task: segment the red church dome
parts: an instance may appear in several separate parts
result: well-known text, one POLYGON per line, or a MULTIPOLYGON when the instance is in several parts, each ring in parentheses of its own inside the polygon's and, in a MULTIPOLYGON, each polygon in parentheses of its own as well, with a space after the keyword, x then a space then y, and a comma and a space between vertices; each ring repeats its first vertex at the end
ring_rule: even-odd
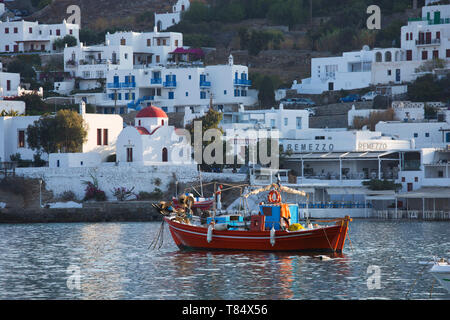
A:
POLYGON ((150 106, 143 109, 137 114, 136 118, 168 118, 167 114, 161 109, 157 107, 153 106, 150 106))

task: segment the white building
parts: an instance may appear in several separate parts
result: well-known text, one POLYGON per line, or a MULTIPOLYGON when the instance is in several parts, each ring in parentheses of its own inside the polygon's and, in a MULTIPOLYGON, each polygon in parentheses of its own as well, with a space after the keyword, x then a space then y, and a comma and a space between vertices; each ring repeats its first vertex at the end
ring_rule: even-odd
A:
POLYGON ((68 24, 65 19, 62 24, 53 24, 49 25, 36 22, 30 22, 21 20, 23 21, 12 21, 0 22, 0 52, 53 52, 57 51, 56 45, 54 44, 55 40, 70 35, 74 37, 79 41, 79 25, 75 24, 68 24))
POLYGON ((0 2, 0 17, 4 14, 6 10, 5 5, 3 2, 0 2))
POLYGON ((409 19, 408 25, 401 27, 401 48, 400 59, 388 59, 380 53, 377 52, 375 61, 373 65, 372 84, 400 83, 414 81, 417 77, 433 70, 423 70, 419 69, 427 62, 430 63, 435 59, 441 59, 447 64, 443 67, 447 69, 450 56, 450 5, 431 5, 422 7, 422 17, 409 19))
POLYGON ((133 48, 129 46, 115 45, 84 46, 81 42, 77 47, 66 47, 64 50, 65 71, 70 73, 73 77, 78 79, 78 83, 71 82, 73 86, 78 86, 71 89, 84 90, 89 90, 99 88, 105 82, 108 71, 113 70, 128 70, 133 69, 133 48))
MULTIPOLYGON (((353 52, 344 52, 341 57, 317 58, 313 58, 311 62, 311 77, 302 80, 300 84, 295 81, 292 87, 300 93, 309 94, 320 94, 325 91, 332 91, 357 89, 367 87, 371 84, 372 78, 372 64, 374 60, 375 50, 371 50, 366 46, 361 51, 353 52)), ((375 49, 379 52, 385 52, 390 54, 395 50, 394 57, 398 57, 400 49, 375 49)))
POLYGON ((106 112, 124 113, 126 109, 134 109, 138 110, 152 103, 167 112, 184 112, 186 107, 192 108, 193 113, 202 112, 209 107, 211 100, 214 106, 222 107, 230 105, 251 105, 257 102, 255 95, 248 92, 252 82, 248 79, 248 67, 234 64, 231 56, 227 65, 220 65, 203 67, 192 65, 174 65, 158 66, 141 69, 108 71, 107 80, 107 100, 100 103, 106 112))
POLYGON ((128 46, 133 48, 133 55, 132 59, 134 68, 144 68, 150 65, 166 65, 170 57, 170 53, 183 46, 183 36, 181 33, 169 32, 158 32, 156 29, 152 32, 139 33, 135 32, 117 32, 113 34, 107 33, 106 36, 106 41, 107 45, 116 46, 128 46))
MULTIPOLYGON (((425 103, 421 102, 399 101, 394 101, 392 104, 392 108, 394 112, 394 119, 399 120, 405 122, 414 122, 423 121, 425 118, 425 104, 429 107, 438 108, 442 108, 446 105, 440 102, 429 102, 425 103)), ((367 118, 373 113, 382 113, 387 111, 384 109, 355 109, 355 106, 353 105, 351 110, 349 110, 348 115, 348 127, 353 127, 355 118, 367 118)))
POLYGON ((316 58, 311 60, 311 78, 303 79, 300 84, 295 81, 292 87, 300 93, 313 94, 319 94, 325 91, 329 91, 345 89, 358 89, 367 87, 371 85, 390 84, 397 84, 414 81, 417 77, 433 70, 432 63, 434 59, 443 59, 445 69, 449 68, 450 56, 450 5, 427 5, 422 8, 422 16, 418 18, 413 18, 408 21, 408 25, 401 27, 401 48, 373 49, 371 50, 367 47, 360 52, 345 52, 342 57, 316 58))
POLYGON ((190 0, 178 0, 176 4, 172 8, 172 12, 160 13, 155 13, 155 24, 158 31, 162 31, 167 29, 172 26, 178 24, 181 20, 181 16, 183 12, 188 10, 190 6, 190 0))
POLYGON ((419 149, 424 148, 446 148, 450 143, 450 110, 444 110, 442 116, 438 117, 438 120, 431 120, 427 121, 423 120, 415 120, 401 119, 402 121, 379 122, 376 126, 376 130, 389 135, 393 135, 401 139, 414 139, 415 143, 415 148, 419 149))
POLYGON ((191 154, 191 146, 189 141, 179 132, 173 126, 169 126, 169 120, 167 114, 161 109, 153 106, 149 106, 141 110, 137 115, 135 121, 135 126, 127 126, 120 134, 117 141, 117 160, 119 164, 138 165, 173 164, 181 164, 192 165, 191 154))
MULTIPOLYGON (((117 138, 123 128, 123 119, 118 115, 107 115, 87 114, 83 112, 83 118, 87 126, 88 131, 87 140, 82 147, 82 153, 94 153, 100 156, 102 161, 106 161, 107 157, 115 153, 115 150, 117 138)), ((11 156, 19 153, 22 160, 33 160, 33 157, 36 152, 29 148, 27 144, 27 137, 26 133, 28 126, 39 120, 40 116, 26 116, 22 117, 0 117, 0 155, 1 161, 8 162, 11 156)), ((56 157, 54 166, 58 165, 56 157)), ((45 158, 45 153, 42 157, 45 158)))
POLYGON ((229 109, 222 110, 223 112, 223 118, 221 124, 222 129, 227 130, 259 130, 263 129, 268 130, 275 130, 279 132, 281 137, 285 139, 290 138, 295 138, 297 133, 300 130, 308 129, 309 125, 309 113, 305 110, 293 110, 285 109, 281 103, 279 109, 259 110, 245 110, 244 106, 240 106, 237 110, 229 109))
POLYGON ((20 74, 16 73, 13 73, 3 72, 3 67, 1 61, 0 63, 0 99, 3 99, 5 97, 13 97, 18 96, 18 90, 20 83, 20 74))

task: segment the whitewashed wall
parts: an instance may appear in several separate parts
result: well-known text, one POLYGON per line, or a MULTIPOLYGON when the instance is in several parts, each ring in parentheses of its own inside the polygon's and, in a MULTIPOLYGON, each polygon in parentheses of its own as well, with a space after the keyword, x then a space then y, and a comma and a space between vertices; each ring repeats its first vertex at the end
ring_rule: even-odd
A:
MULTIPOLYGON (((195 165, 187 165, 177 166, 173 165, 141 166, 124 165, 116 166, 113 164, 104 164, 96 168, 20 168, 16 169, 16 175, 32 178, 42 178, 45 182, 47 190, 51 190, 56 196, 61 194, 65 191, 73 191, 79 199, 83 199, 85 192, 85 186, 82 181, 92 181, 90 174, 94 175, 99 180, 99 186, 106 194, 109 200, 114 200, 112 190, 116 187, 125 187, 130 189, 134 187, 134 192, 139 193, 140 191, 151 192, 158 188, 163 191, 167 191, 169 186, 175 179, 181 183, 186 183, 198 181, 198 172, 195 165), (155 181, 158 178, 161 182, 160 186, 155 185, 155 181)), ((234 182, 244 182, 247 176, 243 174, 230 174, 202 173, 202 181, 206 182, 214 180, 234 182)))

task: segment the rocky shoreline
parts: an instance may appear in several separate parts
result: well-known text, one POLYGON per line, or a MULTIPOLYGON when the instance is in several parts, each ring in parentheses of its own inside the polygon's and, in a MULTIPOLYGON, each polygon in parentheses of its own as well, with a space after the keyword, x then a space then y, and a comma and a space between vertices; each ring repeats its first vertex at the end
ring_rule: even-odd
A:
POLYGON ((0 209, 0 224, 15 223, 76 223, 115 222, 143 222, 160 221, 161 217, 155 209, 150 205, 154 202, 141 201, 137 202, 110 202, 90 204, 83 205, 83 208, 66 208, 48 209, 44 208, 34 209, 24 209, 8 208, 0 209))

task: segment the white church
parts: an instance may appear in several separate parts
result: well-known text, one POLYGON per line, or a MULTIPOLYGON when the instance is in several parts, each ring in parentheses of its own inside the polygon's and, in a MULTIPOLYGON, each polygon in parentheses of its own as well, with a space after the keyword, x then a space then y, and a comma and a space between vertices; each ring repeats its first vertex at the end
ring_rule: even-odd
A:
POLYGON ((128 126, 121 132, 117 140, 116 147, 117 160, 119 164, 138 165, 167 164, 194 164, 191 158, 191 146, 184 134, 183 130, 177 129, 173 126, 169 126, 169 119, 166 113, 160 108, 153 106, 148 106, 140 111, 137 115, 135 121, 135 126, 128 126))

